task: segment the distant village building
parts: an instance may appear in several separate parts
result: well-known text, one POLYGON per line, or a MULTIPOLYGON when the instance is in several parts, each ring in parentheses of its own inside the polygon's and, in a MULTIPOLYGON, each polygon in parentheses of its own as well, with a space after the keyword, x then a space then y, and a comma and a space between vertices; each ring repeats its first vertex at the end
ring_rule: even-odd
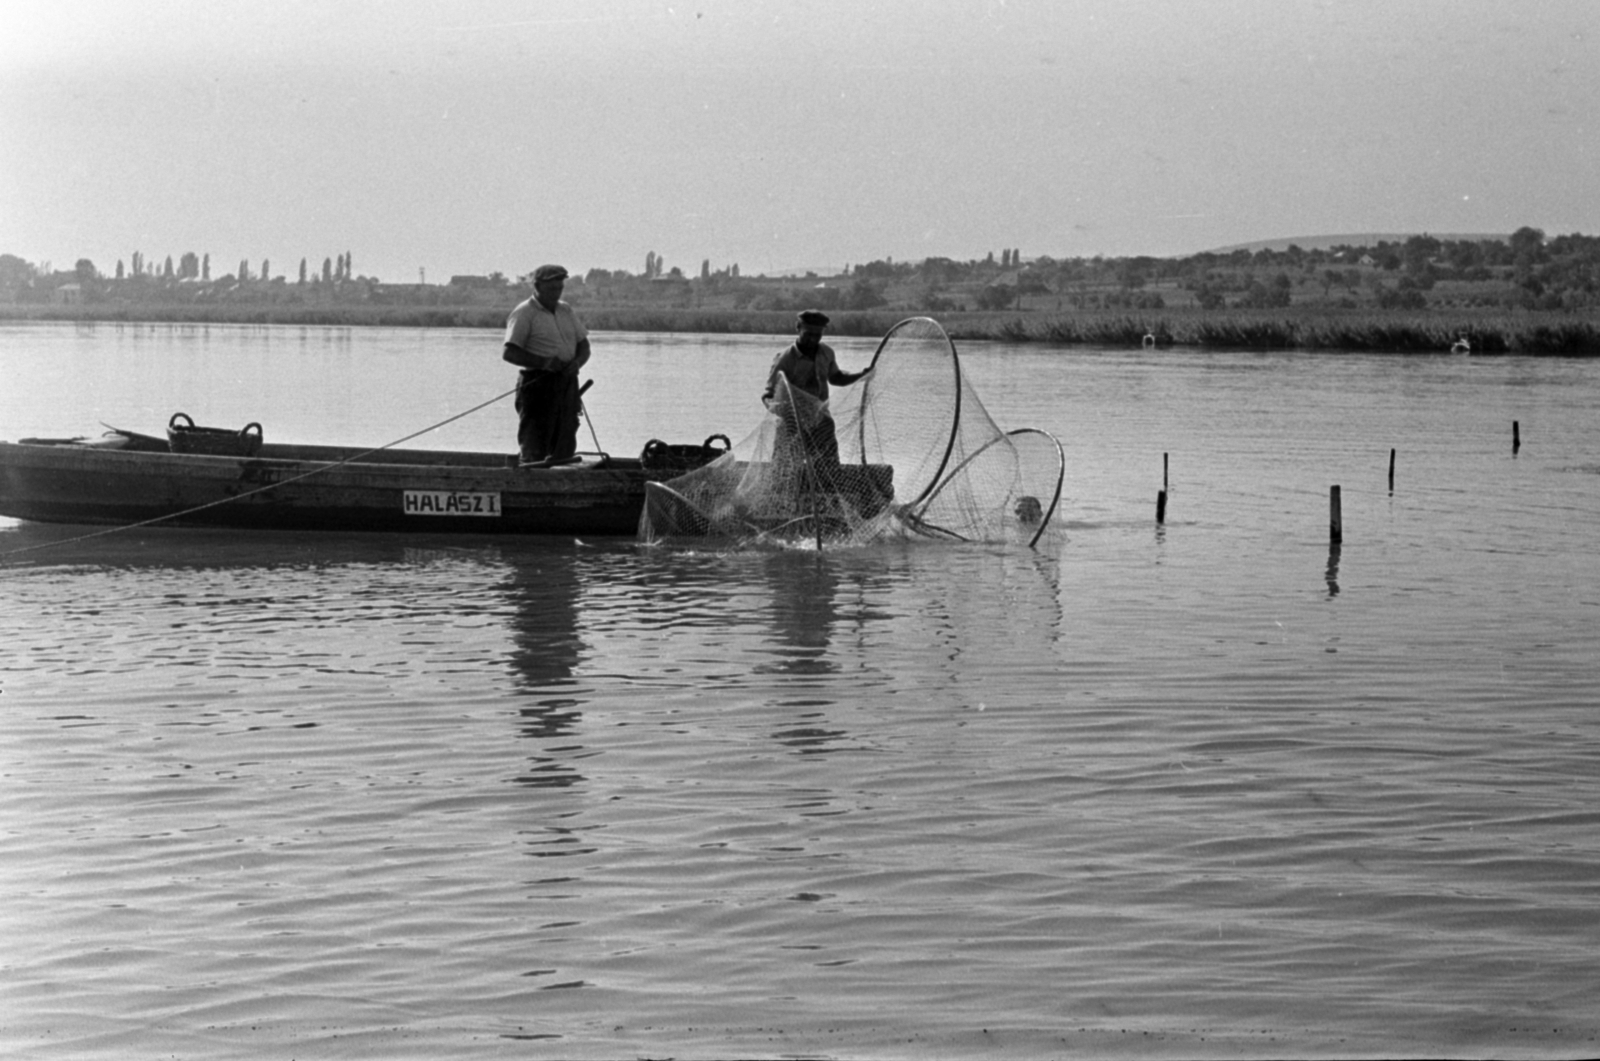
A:
POLYGON ((56 304, 71 305, 80 304, 82 300, 82 288, 80 283, 66 283, 55 288, 52 299, 56 304))

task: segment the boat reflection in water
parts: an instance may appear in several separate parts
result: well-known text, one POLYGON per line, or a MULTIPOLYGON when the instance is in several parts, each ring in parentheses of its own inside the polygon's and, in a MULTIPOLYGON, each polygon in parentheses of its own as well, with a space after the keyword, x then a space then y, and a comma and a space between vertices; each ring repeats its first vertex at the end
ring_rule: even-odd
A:
POLYGON ((785 551, 760 555, 763 579, 771 594, 767 610, 771 618, 773 641, 771 652, 777 658, 756 668, 758 673, 801 677, 838 674, 838 664, 828 657, 833 626, 838 619, 835 601, 840 579, 826 557, 811 553, 785 551))
POLYGON ((519 702, 519 737, 532 740, 565 742, 529 756, 529 769, 516 782, 539 787, 566 787, 585 780, 571 762, 585 753, 575 743, 584 703, 575 674, 583 649, 578 627, 578 600, 583 579, 568 542, 564 547, 513 552, 506 556, 508 571, 501 589, 510 617, 511 650, 508 661, 519 702))
POLYGON ((850 735, 844 730, 827 727, 824 709, 834 705, 836 700, 819 695, 842 670, 831 652, 834 630, 839 620, 837 603, 840 581, 835 565, 826 557, 808 552, 781 552, 759 556, 765 583, 769 590, 772 639, 768 649, 776 658, 755 668, 756 673, 795 680, 784 688, 800 694, 773 701, 780 714, 780 727, 771 734, 774 739, 804 755, 841 750, 850 735))

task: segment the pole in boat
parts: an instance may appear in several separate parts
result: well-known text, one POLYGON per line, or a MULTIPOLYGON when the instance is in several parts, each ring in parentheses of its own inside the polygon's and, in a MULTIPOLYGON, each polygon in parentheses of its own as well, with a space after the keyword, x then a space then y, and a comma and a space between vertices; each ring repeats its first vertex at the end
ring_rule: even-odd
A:
POLYGON ((786 423, 801 457, 800 486, 805 489, 811 512, 816 543, 819 555, 823 547, 823 532, 817 493, 819 483, 810 441, 802 429, 800 417, 787 376, 780 373, 777 379, 782 388, 783 407, 780 415, 786 423))
POLYGON ((583 383, 578 393, 580 407, 580 411, 589 425, 596 452, 604 456, 604 452, 599 443, 591 415, 587 411, 586 405, 582 400, 583 394, 593 385, 594 381, 592 378, 583 383))
POLYGON ((816 468, 815 456, 810 451, 809 441, 802 434, 799 439, 804 455, 803 474, 808 483, 808 495, 810 502, 816 544, 819 556, 823 548, 823 530, 817 493, 820 483, 816 468))
POLYGON ((1332 485, 1330 489, 1330 543, 1342 543, 1342 520, 1341 489, 1339 485, 1332 485))
POLYGON ((1395 448, 1391 448, 1389 457, 1388 476, 1388 489, 1392 494, 1394 487, 1394 481, 1396 454, 1395 448))
POLYGON ((1513 454, 1516 455, 1520 448, 1520 428, 1519 421, 1513 420, 1513 454))

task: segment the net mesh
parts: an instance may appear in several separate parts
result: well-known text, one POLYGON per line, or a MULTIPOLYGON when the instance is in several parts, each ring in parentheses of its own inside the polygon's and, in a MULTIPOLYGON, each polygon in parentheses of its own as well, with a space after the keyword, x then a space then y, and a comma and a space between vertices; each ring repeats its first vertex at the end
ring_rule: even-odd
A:
POLYGON ((934 320, 915 317, 897 324, 881 341, 866 376, 857 385, 834 388, 827 403, 794 388, 780 374, 766 416, 754 432, 711 463, 673 479, 649 484, 638 537, 651 543, 714 543, 726 548, 851 546, 898 538, 1038 544, 1055 513, 1065 472, 1060 444, 1046 432, 1029 428, 1004 432, 993 422, 964 373, 954 344, 934 320))

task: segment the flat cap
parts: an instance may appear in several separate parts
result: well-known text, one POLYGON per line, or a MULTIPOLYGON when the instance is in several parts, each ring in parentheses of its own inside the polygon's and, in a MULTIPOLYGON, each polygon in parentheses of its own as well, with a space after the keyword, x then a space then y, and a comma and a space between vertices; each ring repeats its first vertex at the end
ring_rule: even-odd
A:
POLYGON ((808 309, 798 313, 797 322, 802 325, 825 326, 829 324, 830 318, 820 311, 808 309))
POLYGON ((552 264, 546 264, 538 267, 534 273, 534 282, 537 283, 554 280, 564 280, 569 276, 568 272, 563 266, 552 264))

